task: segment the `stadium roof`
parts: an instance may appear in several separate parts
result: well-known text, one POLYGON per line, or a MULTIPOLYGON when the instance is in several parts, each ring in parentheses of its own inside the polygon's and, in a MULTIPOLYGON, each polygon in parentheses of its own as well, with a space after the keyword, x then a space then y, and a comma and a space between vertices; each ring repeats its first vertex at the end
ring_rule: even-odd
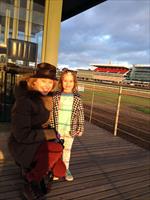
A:
POLYGON ((123 65, 117 64, 113 64, 107 63, 109 64, 90 64, 90 66, 97 67, 113 67, 120 68, 118 67, 122 68, 123 67, 128 69, 129 67, 130 66, 126 66, 122 64, 123 65))
POLYGON ((132 66, 137 67, 150 67, 150 64, 135 64, 132 66))

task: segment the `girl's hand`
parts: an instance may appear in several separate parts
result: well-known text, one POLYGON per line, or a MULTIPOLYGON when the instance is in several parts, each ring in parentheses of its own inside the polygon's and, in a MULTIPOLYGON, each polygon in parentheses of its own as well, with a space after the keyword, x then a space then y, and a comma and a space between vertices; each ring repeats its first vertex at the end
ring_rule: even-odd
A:
POLYGON ((79 133, 76 135, 80 137, 81 136, 82 136, 83 133, 81 132, 76 132, 79 133))
POLYGON ((78 131, 76 133, 75 131, 72 135, 73 137, 78 136, 78 137, 82 136, 82 132, 78 131))

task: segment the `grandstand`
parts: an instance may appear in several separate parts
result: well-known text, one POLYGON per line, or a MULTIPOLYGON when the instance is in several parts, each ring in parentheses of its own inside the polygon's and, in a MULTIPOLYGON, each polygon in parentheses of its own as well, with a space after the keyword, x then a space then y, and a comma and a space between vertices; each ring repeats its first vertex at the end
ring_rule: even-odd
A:
POLYGON ((100 82, 120 83, 125 79, 129 71, 129 68, 122 65, 106 64, 91 64, 90 66, 96 68, 93 70, 83 70, 79 69, 77 75, 78 79, 82 80, 86 80, 100 82))
POLYGON ((133 65, 133 67, 132 71, 130 75, 130 80, 136 81, 149 82, 150 82, 150 65, 146 64, 135 64, 137 65, 133 65))
POLYGON ((95 71, 94 69, 95 74, 94 72, 94 77, 92 78, 97 79, 98 79, 102 81, 115 82, 119 83, 123 81, 124 80, 126 76, 129 71, 129 68, 126 67, 122 65, 113 64, 109 63, 111 64, 91 64, 92 67, 96 67, 95 71))

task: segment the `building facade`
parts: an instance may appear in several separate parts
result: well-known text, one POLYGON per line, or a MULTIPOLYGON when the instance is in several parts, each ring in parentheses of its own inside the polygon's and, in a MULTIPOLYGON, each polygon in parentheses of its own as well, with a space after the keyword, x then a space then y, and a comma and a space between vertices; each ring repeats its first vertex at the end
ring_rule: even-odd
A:
MULTIPOLYGON (((42 41, 44 26, 44 6, 41 5, 32 0, 31 1, 13 0, 15 1, 7 0, 0 0, 0 47, 2 48, 6 47, 6 51, 7 50, 8 44, 8 39, 14 39, 29 42, 36 43, 38 46, 38 55, 37 57, 39 62, 41 59, 42 41)), ((20 51, 16 48, 20 48, 17 45, 12 47, 14 52, 16 51, 14 50, 20 51)), ((21 52, 21 47, 20 50, 21 52)))
MULTIPOLYGON (((0 47, 5 46, 7 50, 10 48, 15 56, 17 51, 17 55, 26 55, 26 49, 28 49, 28 44, 32 45, 34 42, 38 46, 37 51, 37 62, 48 62, 56 66, 57 65, 60 30, 62 9, 63 0, 55 0, 57 1, 49 0, 42 1, 36 0, 0 0, 0 47), (9 47, 8 39, 10 40, 12 39, 17 41, 13 46, 9 47), (23 42, 26 42, 27 48, 22 45, 23 42), (18 45, 18 40, 22 41, 18 45)), ((9 60, 9 62, 13 62, 13 64, 18 64, 13 61, 9 60)), ((15 60, 19 60, 19 65, 21 62, 21 58, 15 60)), ((27 51, 27 55, 30 53, 27 51)), ((29 56, 24 56, 27 58, 29 56)), ((1 55, 3 58, 4 55, 1 55)), ((0 60, 5 60, 1 59, 0 60)))

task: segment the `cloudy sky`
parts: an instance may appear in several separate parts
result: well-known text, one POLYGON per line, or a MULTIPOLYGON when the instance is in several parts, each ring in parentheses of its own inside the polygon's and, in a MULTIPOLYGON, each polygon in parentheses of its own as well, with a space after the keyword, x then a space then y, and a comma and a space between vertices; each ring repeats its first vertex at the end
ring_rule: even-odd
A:
POLYGON ((72 68, 86 68, 88 69, 91 63, 107 63, 111 61, 112 63, 125 64, 150 64, 150 0, 108 0, 92 8, 63 22, 61 25, 61 32, 59 52, 59 57, 58 61, 59 65, 66 65, 72 68))

